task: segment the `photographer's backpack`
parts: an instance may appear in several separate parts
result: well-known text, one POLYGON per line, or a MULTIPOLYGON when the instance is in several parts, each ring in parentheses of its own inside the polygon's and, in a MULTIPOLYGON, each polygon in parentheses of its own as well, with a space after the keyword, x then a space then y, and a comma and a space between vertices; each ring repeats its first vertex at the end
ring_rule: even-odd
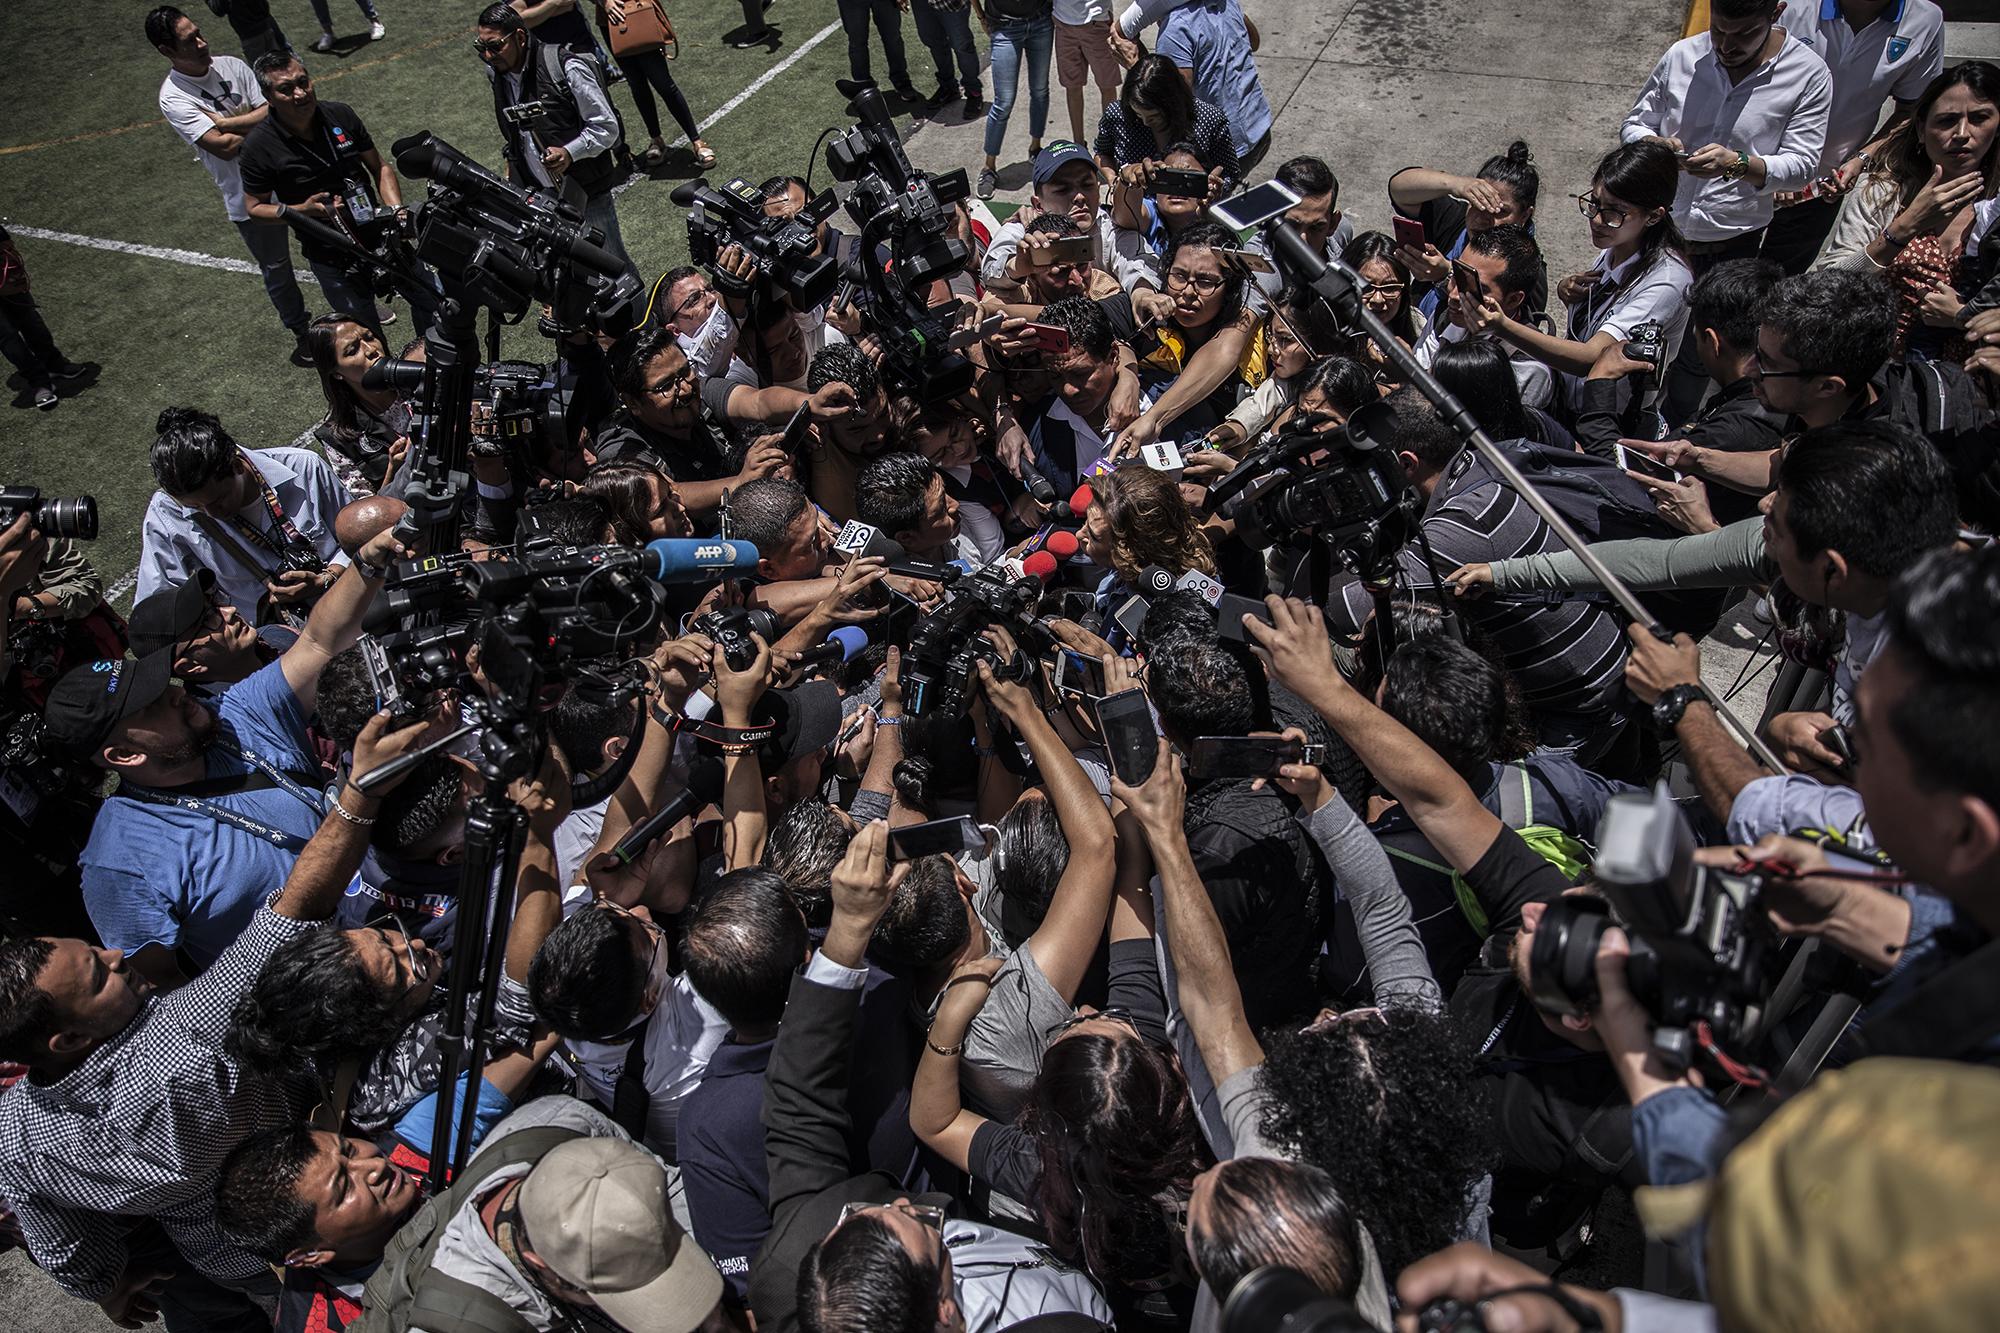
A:
MULTIPOLYGON (((1517 762, 1502 766, 1498 786, 1501 822, 1518 834, 1526 844, 1573 883, 1589 865, 1593 854, 1583 842, 1560 828, 1535 822, 1531 778, 1525 763, 1517 762)), ((1482 906, 1466 879, 1450 866, 1383 843, 1384 849, 1390 856, 1449 877, 1462 915, 1482 941, 1490 935, 1490 923, 1482 906)))
POLYGON ((430 1269, 435 1250, 448 1224, 485 1181, 505 1167, 535 1162, 561 1144, 584 1134, 556 1126, 536 1126, 509 1133, 475 1155, 461 1176, 442 1193, 426 1201, 387 1243, 380 1266, 364 1286, 362 1319, 350 1326, 350 1333, 394 1333, 418 1326, 432 1333, 533 1333, 533 1325, 496 1295, 430 1269))

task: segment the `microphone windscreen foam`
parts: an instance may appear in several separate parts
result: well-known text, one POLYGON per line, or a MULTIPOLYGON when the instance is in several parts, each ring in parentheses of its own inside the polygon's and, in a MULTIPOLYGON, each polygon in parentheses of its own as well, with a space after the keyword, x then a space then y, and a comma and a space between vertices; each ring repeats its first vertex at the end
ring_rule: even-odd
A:
POLYGON ((1025 575, 1045 580, 1053 576, 1058 568, 1056 558, 1046 551, 1037 551, 1026 558, 1021 565, 1025 575))
POLYGON ((1081 484, 1072 494, 1069 501, 1069 508, 1074 517, 1081 518, 1087 516, 1088 509, 1094 498, 1094 492, 1088 484, 1081 484))
POLYGON ((1075 533, 1065 529, 1060 529, 1051 533, 1042 548, 1058 560, 1066 560, 1076 555, 1080 547, 1079 539, 1075 533))

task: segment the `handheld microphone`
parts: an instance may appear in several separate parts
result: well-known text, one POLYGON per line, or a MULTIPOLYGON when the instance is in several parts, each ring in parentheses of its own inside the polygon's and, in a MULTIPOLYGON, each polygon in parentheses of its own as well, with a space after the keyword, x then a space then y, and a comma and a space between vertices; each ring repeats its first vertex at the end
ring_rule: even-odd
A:
POLYGON ((830 663, 844 663, 853 659, 867 648, 869 641, 866 631, 857 626, 843 626, 833 630, 823 643, 801 653, 794 665, 796 669, 804 670, 830 663))
POLYGON ((1142 591, 1149 596, 1156 597, 1175 589, 1177 582, 1176 575, 1163 567, 1150 565, 1143 569, 1140 580, 1142 591))
POLYGON ((703 582, 715 578, 755 572, 760 554, 752 543, 711 538, 665 538, 648 543, 641 554, 640 566, 648 576, 661 583, 703 582))
POLYGON ((1058 560, 1067 560, 1075 556, 1080 550, 1080 541, 1075 532, 1067 529, 1055 529, 1039 547, 1058 560))
POLYGON ((620 865, 628 865, 659 837, 684 818, 721 799, 724 782, 723 761, 712 756, 701 756, 690 762, 688 787, 632 826, 610 852, 620 865))
POLYGON ((1029 555, 1020 562, 1024 576, 1036 578, 1045 582, 1057 573, 1058 565, 1054 556, 1047 551, 1038 551, 1029 555))
POLYGON ((1095 498, 1094 491, 1087 483, 1078 486, 1069 498, 1068 505, 1071 514, 1080 520, 1087 517, 1089 507, 1095 498))

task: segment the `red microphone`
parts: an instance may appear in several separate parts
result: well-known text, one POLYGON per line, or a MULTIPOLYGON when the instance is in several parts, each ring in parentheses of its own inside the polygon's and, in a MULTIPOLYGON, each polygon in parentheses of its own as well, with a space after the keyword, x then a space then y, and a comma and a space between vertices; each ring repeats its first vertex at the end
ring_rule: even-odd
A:
POLYGON ((1045 550, 1030 554, 1022 563, 1023 575, 1046 581, 1056 573, 1058 567, 1056 558, 1045 550))
POLYGON ((1081 519, 1087 517, 1088 510, 1095 497, 1092 489, 1087 483, 1078 486, 1069 499, 1069 508, 1074 517, 1081 519))
POLYGON ((1041 548, 1059 561, 1068 559, 1076 555, 1081 547, 1076 533, 1067 529, 1058 529, 1051 532, 1041 548))

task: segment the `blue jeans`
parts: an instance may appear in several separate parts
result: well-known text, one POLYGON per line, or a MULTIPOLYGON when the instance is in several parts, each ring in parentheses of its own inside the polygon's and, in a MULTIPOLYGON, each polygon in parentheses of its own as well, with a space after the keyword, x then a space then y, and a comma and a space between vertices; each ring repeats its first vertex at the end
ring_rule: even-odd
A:
POLYGON ((946 89, 959 84, 968 96, 978 96, 981 84, 979 55, 971 32, 968 9, 940 10, 926 0, 912 0, 912 13, 919 39, 930 53, 937 67, 939 86, 946 89), (960 77, 955 82, 952 76, 952 61, 955 53, 960 77))
POLYGON ((1020 69, 1025 56, 1030 92, 1030 139, 1039 143, 1045 131, 1050 97, 1050 69, 1054 31, 1052 18, 997 25, 991 33, 991 53, 993 96, 987 114, 983 150, 988 158, 998 157, 1018 87, 1020 69))
POLYGON ((286 328, 296 336, 305 333, 310 318, 307 307, 295 277, 289 227, 282 224, 263 223, 253 219, 234 223, 247 249, 260 266, 267 294, 286 328))
MULTIPOLYGON (((377 302, 373 294, 359 285, 335 264, 311 260, 308 265, 320 285, 330 312, 341 313, 377 332, 382 338, 384 347, 392 353, 402 344, 391 342, 382 332, 376 316, 377 302)), ((434 295, 428 298, 410 300, 412 323, 409 337, 414 338, 427 330, 436 318, 438 301, 434 295)))

